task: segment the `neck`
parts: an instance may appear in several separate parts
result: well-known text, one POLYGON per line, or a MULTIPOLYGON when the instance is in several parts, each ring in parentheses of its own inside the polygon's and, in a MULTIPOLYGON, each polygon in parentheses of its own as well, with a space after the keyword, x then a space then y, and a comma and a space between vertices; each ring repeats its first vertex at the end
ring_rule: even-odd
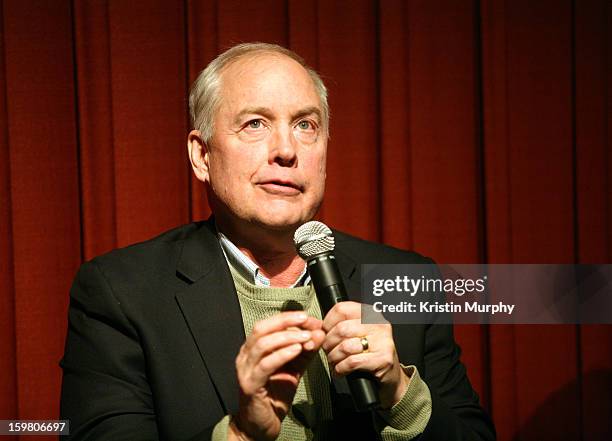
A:
POLYGON ((287 287, 292 285, 303 271, 305 263, 297 254, 294 246, 292 230, 271 230, 250 224, 244 228, 238 228, 231 223, 216 219, 217 228, 232 241, 237 248, 253 261, 270 281, 272 287, 287 287))

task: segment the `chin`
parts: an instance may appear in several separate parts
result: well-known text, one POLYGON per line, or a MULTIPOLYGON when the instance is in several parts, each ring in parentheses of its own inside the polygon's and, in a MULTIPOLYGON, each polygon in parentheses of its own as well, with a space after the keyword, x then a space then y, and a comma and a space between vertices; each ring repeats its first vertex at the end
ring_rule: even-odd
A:
POLYGON ((310 219, 298 213, 272 212, 262 216, 258 216, 253 219, 254 222, 264 227, 271 229, 280 231, 289 230, 294 230, 302 224, 310 219))
POLYGON ((274 219, 256 219, 255 222, 261 226, 271 230, 284 231, 294 230, 303 223, 306 221, 280 218, 276 218, 274 219))

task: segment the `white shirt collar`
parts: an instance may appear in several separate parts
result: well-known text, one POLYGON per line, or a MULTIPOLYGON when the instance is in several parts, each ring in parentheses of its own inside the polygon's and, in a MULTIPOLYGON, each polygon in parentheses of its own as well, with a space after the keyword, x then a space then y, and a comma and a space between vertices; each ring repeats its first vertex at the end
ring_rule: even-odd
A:
MULTIPOLYGON (((256 264, 247 256, 226 236, 217 229, 218 239, 228 264, 249 282, 257 286, 263 286, 270 287, 270 281, 262 272, 257 264, 256 264)), ((297 287, 309 285, 311 280, 307 270, 306 265, 304 265, 304 269, 293 284, 289 287, 297 287)))

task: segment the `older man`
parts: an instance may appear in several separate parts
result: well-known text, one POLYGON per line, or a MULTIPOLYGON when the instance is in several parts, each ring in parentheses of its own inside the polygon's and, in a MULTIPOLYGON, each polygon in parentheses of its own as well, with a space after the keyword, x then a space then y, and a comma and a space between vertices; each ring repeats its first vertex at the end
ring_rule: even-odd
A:
MULTIPOLYGON (((494 434, 459 361, 450 326, 398 326, 361 324, 361 306, 353 301, 339 304, 323 317, 303 261, 295 252, 292 237, 297 227, 314 217, 323 198, 329 115, 326 90, 319 76, 291 51, 271 44, 242 44, 223 53, 202 72, 194 84, 189 102, 195 128, 188 137, 189 157, 196 177, 204 183, 214 216, 207 222, 180 227, 152 240, 98 258, 82 266, 71 292, 70 321, 63 366, 62 417, 70 419, 73 439, 217 439, 256 440, 359 439, 494 439, 494 434), (356 370, 371 372, 379 387, 381 408, 369 414, 355 414, 343 377, 356 370), (363 336, 370 346, 364 351, 363 336)), ((336 256, 350 295, 358 295, 359 263, 431 263, 419 255, 381 246, 338 233, 336 256)))

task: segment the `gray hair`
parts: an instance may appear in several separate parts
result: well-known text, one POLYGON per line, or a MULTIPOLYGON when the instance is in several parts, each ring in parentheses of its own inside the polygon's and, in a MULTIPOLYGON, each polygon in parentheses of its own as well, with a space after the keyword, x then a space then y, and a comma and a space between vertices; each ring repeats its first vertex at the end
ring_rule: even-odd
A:
POLYGON ((305 63, 304 59, 292 51, 276 44, 255 42, 253 43, 245 43, 236 45, 217 56, 198 76, 191 88, 189 98, 189 109, 193 128, 200 131, 204 142, 209 142, 214 133, 214 117, 221 100, 220 92, 221 76, 223 69, 236 60, 259 52, 280 54, 288 57, 298 62, 308 73, 312 80, 321 102, 324 131, 328 136, 329 124, 329 108, 327 100, 327 90, 319 74, 305 63))

